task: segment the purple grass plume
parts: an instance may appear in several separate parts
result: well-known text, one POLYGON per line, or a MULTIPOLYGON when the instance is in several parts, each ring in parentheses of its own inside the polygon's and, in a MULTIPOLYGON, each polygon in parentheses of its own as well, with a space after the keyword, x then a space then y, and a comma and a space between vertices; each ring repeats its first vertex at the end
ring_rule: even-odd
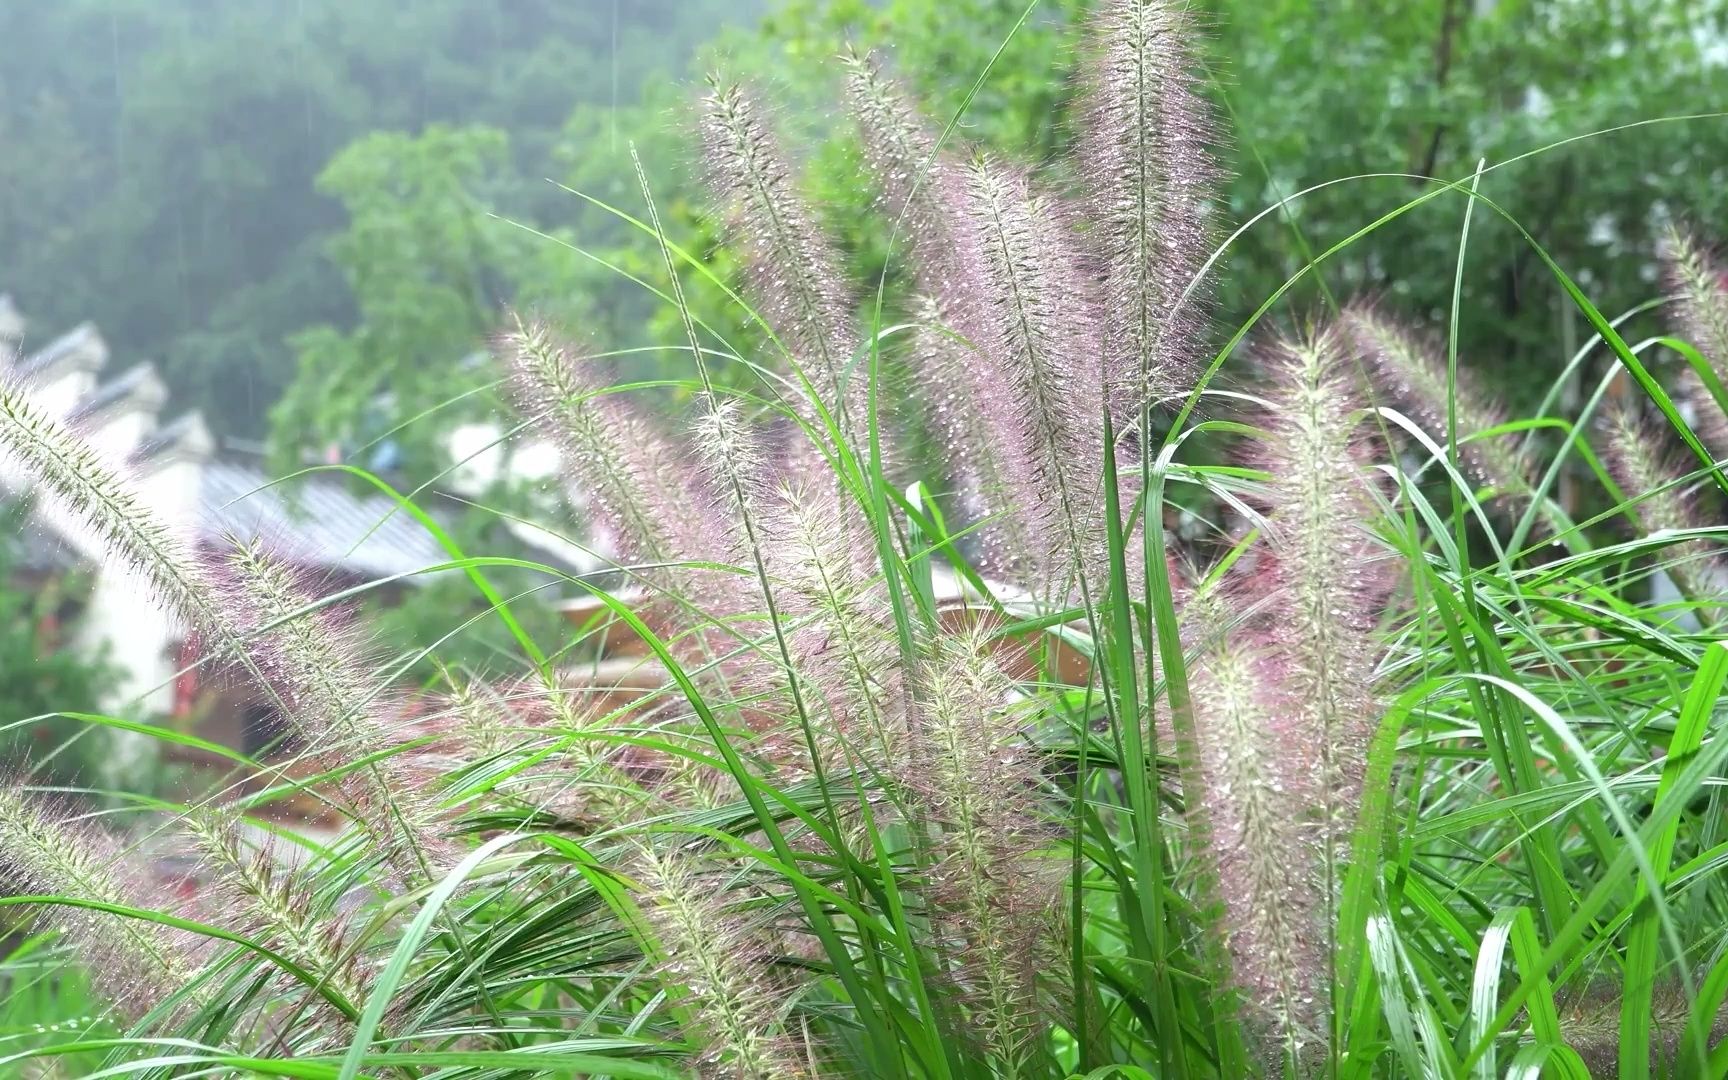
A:
POLYGON ((1208 327, 1210 296, 1195 282, 1212 251, 1221 174, 1211 149, 1220 139, 1210 105, 1200 93, 1193 6, 1181 0, 1107 0, 1093 13, 1085 85, 1085 119, 1079 146, 1080 172, 1088 190, 1094 241, 1104 274, 1104 341, 1111 405, 1120 427, 1151 400, 1186 394, 1195 378, 1208 327))
POLYGON ((735 525, 728 556, 735 564, 756 570, 754 612, 774 617, 752 623, 755 639, 749 652, 729 664, 733 690, 750 703, 745 716, 762 740, 758 750, 795 774, 809 769, 813 751, 827 770, 876 767, 902 750, 909 706, 892 613, 882 582, 877 553, 860 506, 818 465, 798 454, 779 469, 769 468, 759 436, 729 402, 707 410, 697 428, 697 451, 714 488, 729 493, 735 525), (816 746, 794 732, 799 704, 815 723, 816 746))
MULTIPOLYGON (((1645 535, 1702 529, 1712 524, 1681 482, 1695 460, 1678 449, 1666 425, 1645 417, 1636 402, 1615 396, 1605 407, 1601 423, 1604 436, 1603 459, 1629 503, 1628 508, 1645 535)), ((1718 598, 1728 589, 1728 562, 1717 542, 1690 540, 1662 549, 1664 568, 1688 599, 1694 601, 1718 598)), ((1720 606, 1700 609, 1707 622, 1721 618, 1720 606)))
POLYGON ((1330 1031, 1331 938, 1342 863, 1360 810, 1366 759, 1381 711, 1375 688, 1376 651, 1373 632, 1392 595, 1393 580, 1370 524, 1378 515, 1364 441, 1365 411, 1354 395, 1353 356, 1340 332, 1328 330, 1264 350, 1261 364, 1273 384, 1259 464, 1271 474, 1263 494, 1264 548, 1251 555, 1250 571, 1220 595, 1210 591, 1190 600, 1184 622, 1206 635, 1191 679, 1202 796, 1196 808, 1211 830, 1234 977, 1267 1056, 1301 1063, 1324 1054, 1330 1031))
POLYGON ((916 326, 905 363, 923 399, 926 416, 960 490, 964 523, 983 523, 978 542, 978 564, 992 574, 1025 587, 1045 568, 1032 554, 1059 549, 1064 539, 1038 535, 1049 523, 1034 430, 1024 416, 1011 371, 1004 367, 1002 351, 982 348, 994 335, 985 266, 986 229, 967 209, 970 201, 968 171, 951 152, 936 153, 937 135, 899 86, 884 74, 877 57, 846 54, 848 101, 887 214, 899 223, 896 239, 908 253, 919 297, 910 313, 916 326))
MULTIPOLYGON (((356 680, 361 667, 352 657, 339 655, 342 635, 326 616, 315 629, 300 619, 310 599, 295 592, 282 567, 270 569, 256 545, 239 545, 229 566, 220 566, 202 552, 186 532, 165 521, 148 508, 127 474, 58 422, 51 419, 15 386, 0 387, 0 451, 41 485, 59 511, 82 521, 115 561, 130 568, 219 655, 231 659, 285 703, 294 703, 284 712, 311 737, 314 745, 337 734, 346 714, 370 697, 346 685, 349 707, 338 709, 331 694, 337 680, 356 680)), ((342 743, 349 750, 386 746, 367 732, 366 737, 342 743)), ((397 797, 373 790, 366 800, 380 809, 397 797)))
MULTIPOLYGON (((1728 270, 1717 257, 1681 228, 1671 227, 1662 241, 1660 252, 1663 279, 1668 289, 1678 295, 1673 317, 1677 333, 1699 351, 1719 380, 1728 381, 1728 270)), ((1728 457, 1728 417, 1698 373, 1685 363, 1678 380, 1676 397, 1690 406, 1695 433, 1717 460, 1728 457)))
POLYGON ((759 934, 744 917, 728 910, 726 892, 701 874, 694 855, 659 852, 644 844, 629 869, 640 888, 638 904, 652 940, 649 944, 660 960, 663 979, 682 990, 689 1038, 703 1046, 701 1075, 739 1080, 789 1080, 807 1075, 806 1063, 785 1023, 785 998, 766 967, 767 953, 759 934))
MULTIPOLYGON (((1447 365, 1444 353, 1417 333, 1402 326, 1370 304, 1357 303, 1344 310, 1339 327, 1366 362, 1375 386, 1440 444, 1445 443, 1448 421, 1447 365)), ((1457 454, 1468 475, 1506 495, 1520 500, 1529 498, 1534 488, 1535 466, 1526 450, 1512 441, 1513 437, 1469 438, 1505 423, 1507 415, 1476 388, 1465 365, 1459 364, 1454 397, 1459 446, 1457 454)))
MULTIPOLYGON (((854 362, 862 343, 855 316, 854 301, 840 255, 797 190, 794 169, 764 117, 759 102, 740 85, 715 79, 702 102, 701 127, 710 186, 746 258, 757 311, 781 342, 847 441, 856 448, 867 445, 869 379, 867 364, 854 362)), ((821 433, 821 417, 807 400, 795 403, 798 412, 821 433)))
POLYGON ((849 47, 841 56, 846 76, 846 104, 860 134, 865 159, 882 194, 882 208, 891 220, 899 222, 898 239, 911 250, 920 277, 933 281, 938 267, 946 261, 946 241, 954 222, 944 211, 965 183, 951 155, 938 152, 939 133, 919 111, 906 92, 885 71, 881 59, 874 53, 862 54, 849 47))
POLYGON ((1302 1059, 1327 1040, 1327 899, 1315 810, 1322 800, 1313 735, 1303 727, 1300 704, 1289 698, 1279 649, 1250 629, 1214 645, 1195 661, 1190 677, 1203 806, 1211 836, 1210 858, 1224 905, 1224 938, 1243 1009, 1267 1057, 1302 1059))
POLYGON ((1050 200, 1034 192, 1026 175, 981 160, 968 169, 968 214, 984 240, 975 272, 987 289, 979 345, 1007 380, 1033 450, 1036 484, 1027 494, 1037 500, 1021 507, 1038 532, 1055 543, 1050 549, 1029 553, 1039 570, 1033 579, 1061 591, 1064 582, 1100 587, 1103 581, 1102 469, 1104 380, 1096 309, 1074 241, 1050 200))
POLYGON ((875 554, 862 534, 858 508, 846 504, 830 483, 791 479, 775 490, 761 517, 769 573, 784 614, 791 624, 790 643, 795 671, 826 708, 830 745, 826 756, 838 764, 850 759, 876 767, 904 752, 907 698, 892 612, 878 575, 875 554))
POLYGON ((0 381, 0 458, 44 493, 51 510, 66 515, 99 543, 110 560, 136 574, 168 608, 223 648, 233 648, 236 636, 225 612, 211 598, 211 580, 191 532, 154 514, 126 470, 46 412, 19 383, 0 381))
POLYGON ((918 678, 919 723, 908 752, 891 769, 910 790, 934 854, 929 901, 933 922, 979 1043, 1002 1075, 1018 1075, 1028 1049, 1048 1032, 1049 993, 1057 982, 1048 972, 1062 970, 1058 917, 1063 891, 1062 867, 1041 855, 1052 834, 1049 821, 1040 814, 1039 793, 1044 781, 1037 749, 1026 735, 1026 706, 995 659, 986 631, 981 628, 936 640, 918 678))
POLYGON ((395 699, 368 662, 357 626, 339 612, 320 604, 295 566, 267 552, 259 541, 234 540, 225 564, 224 605, 250 637, 249 653, 266 687, 282 706, 284 717, 309 747, 309 757, 328 770, 345 770, 335 782, 345 812, 369 842, 370 854, 381 857, 399 879, 415 883, 436 876, 452 854, 443 838, 435 779, 414 767, 407 755, 384 756, 349 769, 354 760, 384 751, 400 742, 387 719, 395 711, 395 699))
POLYGON ((497 340, 497 352, 510 373, 510 386, 519 411, 551 436, 564 454, 564 466, 580 485, 597 525, 609 536, 625 561, 659 564, 708 557, 715 542, 713 496, 695 483, 678 447, 663 435, 643 412, 618 393, 609 393, 602 365, 561 341, 545 323, 516 318, 514 326, 497 340))
MULTIPOLYGON (((363 1007, 370 984, 370 971, 359 964, 342 917, 324 908, 298 870, 283 861, 282 854, 273 843, 254 844, 245 837, 242 817, 229 811, 207 808, 192 811, 182 819, 182 827, 204 862, 210 883, 198 900, 208 922, 218 923, 265 945, 297 964, 357 1011, 363 1007)), ((346 1016, 326 1003, 318 1013, 335 1019, 346 1029, 346 1016)))
POLYGON ((922 386, 924 408, 931 417, 932 430, 943 446, 957 486, 961 523, 979 526, 976 563, 988 573, 1022 587, 1031 584, 1047 562, 1032 555, 1057 549, 1062 542, 1051 535, 1046 493, 1040 488, 1031 427, 1022 421, 1009 379, 992 368, 982 352, 961 333, 968 317, 975 333, 979 325, 974 316, 960 313, 979 306, 976 302, 952 309, 927 296, 916 305, 908 361, 913 376, 922 386))
POLYGON ((1267 461, 1272 477, 1266 493, 1268 557, 1265 570, 1286 688, 1300 716, 1317 772, 1314 789, 1324 796, 1323 831, 1328 838, 1328 857, 1335 857, 1354 824, 1368 746, 1380 711, 1373 690, 1375 657, 1372 632, 1389 599, 1393 584, 1385 555, 1369 526, 1378 516, 1364 442, 1371 429, 1353 391, 1353 358, 1342 335, 1333 330, 1270 348, 1262 363, 1275 382, 1272 413, 1267 420, 1267 461))

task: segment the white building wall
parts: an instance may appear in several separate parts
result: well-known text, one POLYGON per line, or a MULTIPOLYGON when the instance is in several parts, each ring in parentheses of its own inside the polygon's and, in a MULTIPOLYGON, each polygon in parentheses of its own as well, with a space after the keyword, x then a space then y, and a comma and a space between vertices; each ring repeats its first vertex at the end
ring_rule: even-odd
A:
POLYGON ((182 633, 177 621, 156 602, 147 584, 132 569, 109 565, 103 567, 93 583, 87 612, 80 626, 79 647, 104 656, 123 673, 107 701, 101 703, 105 712, 150 718, 167 714, 173 706, 173 675, 177 669, 174 645, 182 633))
POLYGON ((96 374, 91 370, 75 370, 66 371, 51 379, 42 380, 32 387, 31 394, 35 401, 51 415, 63 418, 71 411, 75 404, 93 390, 97 382, 96 374))
POLYGON ((91 418, 89 423, 83 427, 83 434, 88 442, 112 460, 123 461, 155 430, 157 418, 155 411, 127 403, 91 418))

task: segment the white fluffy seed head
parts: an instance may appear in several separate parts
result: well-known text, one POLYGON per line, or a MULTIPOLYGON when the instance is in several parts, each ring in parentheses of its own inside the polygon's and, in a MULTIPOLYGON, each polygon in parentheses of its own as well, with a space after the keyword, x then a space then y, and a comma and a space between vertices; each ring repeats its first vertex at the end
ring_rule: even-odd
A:
MULTIPOLYGON (((1446 440, 1448 425, 1448 370, 1444 353, 1416 332, 1402 326, 1369 304, 1354 304, 1340 316, 1339 330, 1366 362, 1377 388, 1421 425, 1441 444, 1446 440)), ((1453 406, 1459 440, 1458 456, 1473 478, 1515 498, 1528 498, 1533 488, 1534 465, 1525 450, 1510 436, 1464 440, 1505 423, 1504 411, 1479 391, 1466 364, 1460 363, 1454 385, 1453 406)))
POLYGON ((52 511, 62 514, 96 542, 110 560, 138 575, 170 610, 223 645, 232 644, 225 614, 212 604, 208 581, 192 536, 152 511, 126 470, 50 415, 21 383, 9 378, 0 381, 0 455, 25 483, 46 494, 52 511))
MULTIPOLYGON (((110 836, 72 823, 14 783, 0 783, 0 893, 17 896, 50 895, 143 909, 161 909, 160 898, 146 883, 149 868, 130 858, 110 836)), ((64 934, 98 989, 119 1012, 135 1022, 192 981, 202 965, 199 939, 194 935, 140 919, 65 905, 46 905, 33 913, 38 920, 64 934)))
POLYGON ((744 919, 726 910, 727 895, 701 874, 691 855, 661 852, 643 844, 629 870, 640 886, 638 903, 651 932, 666 981, 679 989, 689 1010, 692 1037, 705 1045, 703 1075, 751 1080, 779 1080, 803 1076, 802 1063, 787 1032, 758 936, 744 919))
POLYGON ((1085 99, 1086 119, 1079 148, 1105 277, 1104 337, 1113 406, 1121 427, 1149 400, 1186 392, 1193 378, 1207 328, 1209 294, 1195 282, 1212 249, 1220 172, 1211 150, 1219 138, 1209 104, 1199 91, 1193 11, 1182 0, 1107 0, 1092 16, 1085 99))

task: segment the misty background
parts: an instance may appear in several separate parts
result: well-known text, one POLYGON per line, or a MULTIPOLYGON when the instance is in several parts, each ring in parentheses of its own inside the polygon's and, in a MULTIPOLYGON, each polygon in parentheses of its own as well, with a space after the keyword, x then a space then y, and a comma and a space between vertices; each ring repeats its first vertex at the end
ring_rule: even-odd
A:
MULTIPOLYGON (((755 0, 423 0, 408 4, 345 0, 70 0, 0 4, 0 287, 30 319, 30 345, 86 320, 96 324, 122 362, 152 359, 181 405, 201 408, 217 435, 264 438, 271 409, 308 366, 307 397, 343 368, 374 363, 383 352, 461 355, 474 346, 504 301, 533 280, 542 293, 575 267, 506 266, 507 259, 560 261, 545 250, 523 253, 524 234, 475 210, 549 229, 574 226, 584 204, 547 181, 579 184, 610 175, 627 153, 622 139, 652 138, 656 114, 672 110, 699 45, 752 23, 763 7, 755 0)), ((311 440, 341 434, 354 417, 285 417, 311 440)), ((347 397, 387 390, 396 365, 384 362, 373 387, 342 383, 347 397)))

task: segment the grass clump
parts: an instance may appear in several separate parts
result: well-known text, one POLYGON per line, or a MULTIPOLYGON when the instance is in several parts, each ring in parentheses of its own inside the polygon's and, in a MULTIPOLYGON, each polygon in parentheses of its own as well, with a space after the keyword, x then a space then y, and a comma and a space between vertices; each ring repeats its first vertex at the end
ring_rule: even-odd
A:
MULTIPOLYGON (((495 342, 521 413, 562 448, 568 479, 615 550, 628 601, 585 578, 610 626, 645 643, 653 690, 595 705, 572 643, 524 643, 524 669, 492 681, 453 671, 436 716, 419 716, 339 611, 255 542, 212 557, 153 516, 124 475, 9 387, 0 390, 0 447, 182 614, 224 667, 277 700, 307 750, 294 784, 323 794, 351 823, 331 844, 266 837, 254 799, 158 808, 124 835, 67 826, 18 781, 0 791, 8 905, 38 911, 109 1009, 99 1035, 0 1043, 0 1064, 59 1061, 140 1077, 235 1071, 313 1076, 1159 1077, 1328 1076, 1648 1075, 1671 1064, 1708 1070, 1723 1000, 1719 695, 1728 670, 1709 470, 1668 450, 1713 403, 1677 385, 1681 411, 1588 299, 1569 292, 1610 358, 1599 393, 1519 434, 1455 359, 1380 306, 1354 305, 1255 337, 1237 389, 1196 410, 1219 363, 1208 321, 1219 171, 1186 8, 1163 0, 1109 0, 1095 17, 1072 189, 968 150, 920 115, 873 56, 845 58, 846 97, 907 260, 904 296, 855 290, 797 190, 793 163, 747 89, 716 79, 701 109, 715 200, 749 266, 743 302, 768 331, 769 355, 741 355, 689 314, 681 259, 643 183, 648 223, 689 336, 694 420, 682 431, 620 391, 594 351, 525 316, 495 342), (203 859, 199 899, 121 887, 115 867, 170 833, 203 859), (1644 375, 1655 413, 1625 399, 1595 417, 1620 365, 1644 375), (1549 488, 1568 459, 1597 484, 1591 497, 1560 508, 1549 488), (718 390, 710 364, 750 364, 752 390, 718 390), (899 376, 920 389, 924 416, 888 406, 899 376), (921 462, 914 424, 941 453, 921 462)), ((1728 287, 1678 238, 1667 254, 1706 388, 1728 287)), ((26 950, 7 971, 22 995, 48 978, 26 950)), ((508 616, 479 558, 452 558, 508 616)), ((76 974, 60 980, 68 1010, 87 1011, 76 974)))

